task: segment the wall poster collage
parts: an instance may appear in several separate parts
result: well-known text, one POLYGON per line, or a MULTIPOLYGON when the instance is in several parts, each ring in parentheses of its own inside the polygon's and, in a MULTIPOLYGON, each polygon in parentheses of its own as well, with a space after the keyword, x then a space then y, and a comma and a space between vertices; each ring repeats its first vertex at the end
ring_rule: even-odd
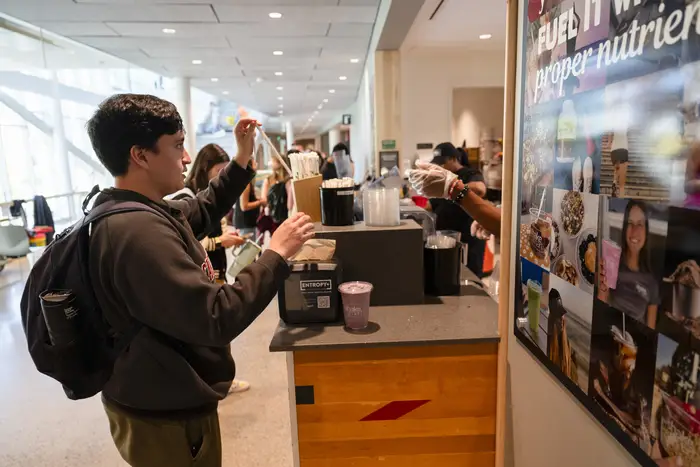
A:
POLYGON ((523 76, 521 99, 519 257, 516 286, 515 336, 555 375, 643 466, 700 466, 700 0, 528 0, 524 27, 523 76))

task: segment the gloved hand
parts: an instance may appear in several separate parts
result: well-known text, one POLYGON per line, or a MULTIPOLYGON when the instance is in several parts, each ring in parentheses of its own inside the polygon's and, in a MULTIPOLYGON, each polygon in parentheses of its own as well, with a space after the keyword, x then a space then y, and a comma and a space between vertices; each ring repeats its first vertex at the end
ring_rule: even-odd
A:
POLYGON ((421 195, 430 198, 448 198, 450 188, 457 178, 455 174, 434 164, 420 161, 416 163, 416 169, 409 171, 409 181, 415 190, 421 195))

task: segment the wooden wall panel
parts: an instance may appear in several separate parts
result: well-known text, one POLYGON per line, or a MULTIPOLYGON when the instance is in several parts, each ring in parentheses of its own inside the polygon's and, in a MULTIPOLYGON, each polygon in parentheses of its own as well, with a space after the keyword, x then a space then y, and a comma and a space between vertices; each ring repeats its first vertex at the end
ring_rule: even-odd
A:
POLYGON ((313 387, 313 403, 297 404, 297 414, 300 466, 417 466, 493 466, 495 453, 497 357, 497 344, 464 345, 333 350, 294 352, 294 376, 296 386, 313 387), (370 415, 378 420, 362 421, 370 415))

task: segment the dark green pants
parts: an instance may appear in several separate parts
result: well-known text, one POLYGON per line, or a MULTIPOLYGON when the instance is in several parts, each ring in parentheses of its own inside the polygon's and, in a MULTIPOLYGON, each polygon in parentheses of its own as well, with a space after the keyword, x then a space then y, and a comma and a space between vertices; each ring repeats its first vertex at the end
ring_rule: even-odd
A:
POLYGON ((133 467, 222 467, 222 452, 218 412, 186 420, 167 420, 138 417, 127 413, 111 405, 104 404, 110 425, 110 430, 115 443, 123 459, 133 467))

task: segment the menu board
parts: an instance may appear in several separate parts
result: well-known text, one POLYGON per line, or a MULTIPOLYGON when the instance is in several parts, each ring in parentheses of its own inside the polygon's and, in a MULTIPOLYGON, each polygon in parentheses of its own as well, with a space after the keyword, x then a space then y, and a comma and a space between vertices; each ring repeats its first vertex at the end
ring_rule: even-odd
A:
POLYGON ((700 0, 528 0, 522 32, 520 112, 518 250, 514 334, 550 370, 642 465, 700 466, 700 228, 700 0))

